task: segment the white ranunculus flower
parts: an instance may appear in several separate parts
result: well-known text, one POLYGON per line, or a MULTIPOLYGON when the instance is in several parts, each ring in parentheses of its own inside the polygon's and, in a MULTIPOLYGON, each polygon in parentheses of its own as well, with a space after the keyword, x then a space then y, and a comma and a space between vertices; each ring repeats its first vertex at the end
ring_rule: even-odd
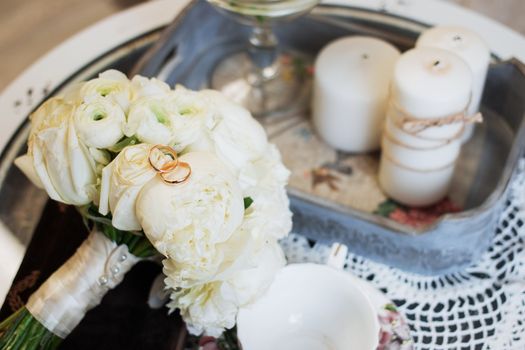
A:
POLYGON ((176 149, 180 152, 184 150, 187 146, 200 141, 205 138, 205 130, 215 127, 216 123, 214 107, 208 98, 200 92, 190 90, 178 85, 170 97, 170 109, 174 112, 173 124, 175 135, 176 149))
POLYGON ((109 148, 115 145, 124 135, 123 131, 126 121, 126 116, 120 105, 108 97, 93 96, 88 98, 75 109, 74 120, 76 129, 79 136, 87 146, 101 149, 105 148, 109 148))
POLYGON ((52 199, 68 204, 83 205, 90 203, 94 195, 96 182, 95 163, 88 149, 78 137, 72 116, 75 112, 76 106, 66 102, 60 98, 52 98, 43 104, 31 117, 32 124, 28 144, 28 154, 19 159, 17 163, 30 179, 37 179, 40 181, 34 181, 37 186, 44 188, 52 199))
POLYGON ((185 182, 175 185, 167 184, 157 177, 151 181, 141 190, 136 203, 136 215, 147 237, 160 253, 173 260, 177 276, 172 276, 179 286, 188 287, 207 280, 213 277, 223 260, 222 251, 217 247, 221 243, 226 242, 240 225, 244 214, 244 206, 242 194, 235 178, 223 164, 212 153, 192 152, 179 157, 179 161, 188 163, 191 167, 191 175, 185 182))
POLYGON ((139 75, 136 76, 131 79, 132 99, 134 100, 139 99, 145 97, 160 96, 164 96, 170 93, 171 90, 168 84, 155 78, 150 79, 139 75))
POLYGON ((99 74, 98 78, 92 79, 78 86, 67 94, 67 98, 73 98, 76 94, 76 99, 80 102, 91 99, 95 97, 107 97, 119 104, 124 112, 127 112, 132 98, 132 91, 130 82, 126 75, 116 70, 108 70, 99 74))
POLYGON ((212 90, 204 90, 199 92, 200 95, 206 97, 209 101, 210 109, 214 111, 215 121, 207 130, 206 135, 207 140, 202 139, 190 146, 189 150, 206 150, 215 152, 221 159, 229 164, 234 170, 238 170, 245 166, 247 162, 254 160, 260 157, 266 149, 267 143, 267 137, 265 132, 261 125, 253 118, 249 111, 227 99, 224 95, 219 92, 212 90))
POLYGON ((253 199, 253 203, 246 213, 245 220, 252 222, 252 227, 263 234, 271 235, 277 238, 281 238, 287 235, 291 231, 292 225, 292 214, 289 208, 289 200, 286 191, 286 187, 290 173, 282 163, 280 153, 275 145, 269 144, 263 156, 254 161, 248 163, 241 171, 239 175, 239 179, 244 195, 253 199))
POLYGON ((252 239, 244 239, 245 246, 238 246, 244 249, 237 252, 240 257, 240 262, 236 262, 229 270, 219 274, 224 278, 185 289, 180 289, 171 278, 172 261, 164 260, 164 272, 167 276, 165 281, 168 287, 172 289, 171 300, 169 306, 172 310, 179 308, 191 334, 199 334, 204 333, 213 336, 218 336, 225 330, 234 326, 239 308, 252 302, 266 291, 278 270, 285 265, 284 253, 275 239, 256 239, 259 244, 255 247, 252 239))
POLYGON ((126 125, 124 131, 125 135, 129 137, 135 136, 142 142, 153 144, 173 145, 174 141, 174 136, 172 118, 171 112, 166 108, 167 104, 166 99, 160 98, 154 96, 150 97, 146 96, 135 101, 131 104, 126 125))
POLYGON ((136 136, 140 141, 155 144, 171 145, 177 152, 181 152, 188 145, 202 138, 204 128, 212 123, 212 115, 209 110, 207 99, 201 96, 196 92, 180 87, 166 95, 158 95, 146 96, 133 102, 130 108, 125 134, 129 137, 136 136))
POLYGON ((148 158, 152 145, 146 144, 139 144, 124 148, 112 162, 102 170, 101 187, 100 193, 99 212, 105 216, 110 210, 112 214, 112 225, 118 229, 128 231, 135 231, 142 230, 135 213, 135 205, 137 197, 140 191, 146 183, 155 177, 157 173, 153 169, 150 164, 148 158))

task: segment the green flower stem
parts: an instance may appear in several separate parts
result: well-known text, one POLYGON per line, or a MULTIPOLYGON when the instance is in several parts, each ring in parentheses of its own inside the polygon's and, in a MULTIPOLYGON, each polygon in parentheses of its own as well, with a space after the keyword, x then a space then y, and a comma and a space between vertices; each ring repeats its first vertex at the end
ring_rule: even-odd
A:
POLYGON ((52 333, 44 327, 41 323, 37 321, 24 306, 0 324, 0 349, 9 350, 19 350, 56 349, 63 340, 52 333))
POLYGON ((103 232, 106 236, 118 245, 126 244, 130 253, 140 258, 146 258, 151 257, 155 255, 157 251, 143 234, 138 234, 126 231, 122 231, 117 229, 112 226, 106 225, 100 223, 96 223, 95 225, 99 231, 103 232))

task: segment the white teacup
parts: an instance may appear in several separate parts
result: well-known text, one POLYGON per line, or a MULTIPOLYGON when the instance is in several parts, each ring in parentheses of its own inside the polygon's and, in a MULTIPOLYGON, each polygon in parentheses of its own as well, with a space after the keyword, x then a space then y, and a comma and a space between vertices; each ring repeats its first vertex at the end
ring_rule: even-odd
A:
POLYGON ((371 350, 377 348, 379 332, 379 325, 375 311, 368 298, 361 290, 355 280, 350 274, 325 265, 311 264, 293 264, 285 267, 278 273, 266 294, 253 304, 240 310, 237 321, 238 337, 244 350, 371 350))

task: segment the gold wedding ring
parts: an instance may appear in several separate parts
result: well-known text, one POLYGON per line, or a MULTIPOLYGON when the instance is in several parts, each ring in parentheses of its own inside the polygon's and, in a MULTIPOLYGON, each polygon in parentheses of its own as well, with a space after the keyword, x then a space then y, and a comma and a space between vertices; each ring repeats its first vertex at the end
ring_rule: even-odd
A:
POLYGON ((184 182, 190 177, 191 173, 191 168, 189 164, 185 162, 179 162, 177 153, 170 147, 163 145, 154 145, 150 150, 148 156, 148 160, 151 167, 158 173, 160 177, 165 183, 170 184, 179 184, 184 182), (152 154, 156 150, 161 151, 163 155, 168 156, 173 159, 162 164, 158 164, 152 159, 154 155, 152 154), (180 171, 184 171, 183 176, 176 176, 180 171))
POLYGON ((191 173, 191 168, 189 164, 185 162, 178 162, 178 164, 175 169, 169 172, 160 173, 160 176, 165 183, 170 184, 179 184, 184 182, 190 177, 191 173), (179 177, 171 178, 177 175, 173 172, 178 172, 179 170, 184 168, 185 173, 183 176, 179 177))
POLYGON ((148 159, 150 165, 156 172, 161 173, 167 173, 177 168, 179 162, 177 154, 171 147, 163 145, 156 145, 151 148, 149 152, 148 159), (152 159, 153 153, 156 150, 162 152, 163 154, 172 158, 172 160, 165 163, 161 165, 156 164, 152 159))

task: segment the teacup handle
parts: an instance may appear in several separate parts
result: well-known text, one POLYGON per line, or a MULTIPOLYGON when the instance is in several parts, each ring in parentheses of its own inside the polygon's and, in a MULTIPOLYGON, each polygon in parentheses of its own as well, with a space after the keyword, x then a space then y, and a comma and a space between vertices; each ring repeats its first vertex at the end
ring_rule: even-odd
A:
POLYGON ((329 255, 327 259, 326 264, 327 265, 340 270, 343 270, 348 252, 348 249, 346 245, 337 242, 332 244, 329 255))

